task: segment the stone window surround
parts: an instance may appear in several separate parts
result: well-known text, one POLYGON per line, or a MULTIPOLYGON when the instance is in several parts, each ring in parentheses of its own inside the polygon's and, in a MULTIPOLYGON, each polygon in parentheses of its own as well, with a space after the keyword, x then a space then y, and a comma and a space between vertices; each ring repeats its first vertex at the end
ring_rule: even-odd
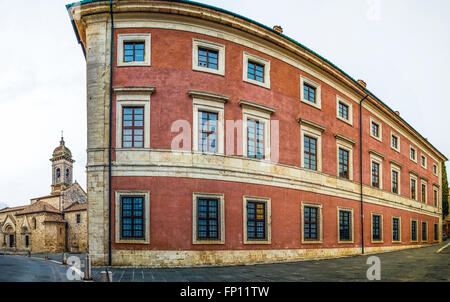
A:
POLYGON ((409 158, 416 163, 417 163, 418 154, 417 149, 418 148, 416 148, 411 145, 409 151, 409 158), (415 152, 415 158, 412 158, 411 155, 411 150, 412 148, 415 152))
MULTIPOLYGON (((321 110, 321 85, 315 81, 306 77, 302 75, 300 77, 300 101, 311 106, 321 110), (304 84, 310 85, 311 86, 316 89, 316 101, 317 102, 313 103, 305 98, 304 93, 304 84)), ((349 117, 350 115, 350 106, 349 108, 349 117)))
POLYGON ((348 165, 349 173, 349 178, 348 180, 352 181, 353 179, 353 147, 356 143, 355 141, 340 134, 335 134, 336 141, 337 159, 336 164, 337 162, 337 175, 339 178, 339 150, 340 148, 345 150, 349 152, 349 161, 348 165))
POLYGON ((243 238, 244 244, 248 244, 259 245, 257 244, 266 245, 271 245, 271 198, 246 196, 243 196, 243 238), (266 219, 265 223, 266 229, 266 240, 252 240, 247 238, 247 205, 248 201, 263 202, 266 204, 265 211, 266 211, 265 215, 266 219))
POLYGON ((413 242, 418 242, 419 230, 418 220, 416 219, 410 219, 410 241, 413 242), (415 229, 416 235, 416 240, 412 240, 412 222, 415 221, 416 223, 416 231, 415 229))
POLYGON ((373 173, 372 166, 372 162, 375 162, 379 164, 379 185, 378 189, 382 190, 383 188, 383 166, 384 156, 381 154, 373 150, 369 150, 370 162, 370 185, 372 188, 372 171, 373 173))
POLYGON ((150 103, 151 95, 156 91, 155 87, 113 87, 116 97, 116 149, 129 150, 135 150, 150 149, 150 103), (128 106, 140 106, 144 108, 144 148, 122 148, 122 114, 123 108, 128 106))
POLYGON ((433 242, 439 242, 439 236, 442 233, 439 230, 439 224, 437 223, 433 223, 433 242), (437 235, 438 239, 436 241, 435 238, 435 229, 437 225, 437 235))
POLYGON ((418 188, 419 184, 418 177, 416 174, 410 172, 409 189, 409 197, 414 200, 418 201, 418 188), (413 199, 411 195, 411 181, 413 178, 416 182, 415 193, 416 199, 413 199))
POLYGON ((401 170, 402 166, 399 164, 395 162, 391 161, 391 176, 390 174, 391 180, 391 192, 394 194, 401 195, 401 170), (394 171, 398 173, 398 177, 397 182, 398 193, 393 193, 393 181, 392 172, 394 171))
POLYGON ((420 164, 422 168, 427 169, 427 159, 426 155, 425 155, 422 153, 421 152, 420 159, 420 164), (422 158, 424 158, 425 165, 422 164, 422 158))
POLYGON ((369 128, 370 136, 375 139, 381 142, 382 142, 382 123, 371 116, 370 117, 370 126, 369 128), (372 132, 372 124, 374 124, 378 125, 378 132, 379 136, 378 137, 373 135, 372 132))
POLYGON ((151 33, 142 33, 140 34, 117 34, 117 67, 134 66, 151 66, 151 33), (144 55, 144 61, 140 62, 124 62, 124 42, 145 42, 144 50, 145 48, 144 55))
POLYGON ((439 188, 435 185, 433 185, 433 206, 439 208, 440 202, 439 203, 440 199, 440 192, 439 188), (434 192, 438 192, 436 193, 437 199, 435 203, 434 199, 434 194, 435 194, 434 192))
POLYGON ((304 144, 304 139, 305 135, 315 138, 317 141, 317 172, 322 172, 322 133, 325 131, 325 127, 305 119, 300 118, 298 121, 300 123, 301 139, 301 167, 306 169, 305 166, 304 149, 305 151, 304 144))
POLYGON ((429 237, 428 230, 428 222, 426 221, 421 221, 421 225, 420 226, 421 230, 420 234, 421 240, 421 242, 428 242, 429 237), (424 240, 423 235, 423 223, 425 223, 426 227, 426 240, 424 240))
POLYGON ((132 191, 134 190, 127 191, 123 191, 119 190, 115 192, 115 243, 122 244, 150 244, 150 191, 132 191), (140 197, 144 197, 144 207, 145 221, 144 238, 143 240, 135 239, 121 239, 121 198, 127 196, 140 197))
POLYGON ((337 232, 338 244, 353 244, 355 239, 354 236, 354 209, 345 207, 337 206, 337 232), (350 223, 351 229, 351 240, 349 241, 341 241, 340 238, 340 211, 346 211, 351 212, 351 219, 350 223))
POLYGON ((220 44, 210 41, 193 38, 193 53, 192 68, 194 71, 198 71, 210 73, 218 75, 225 76, 225 55, 226 57, 225 45, 220 44), (199 60, 198 58, 199 48, 204 48, 209 50, 213 50, 218 52, 218 68, 217 70, 205 67, 199 66, 199 60))
POLYGON ((383 218, 383 214, 374 212, 372 212, 371 215, 371 243, 384 243, 384 231, 383 226, 384 228, 383 218), (373 216, 380 216, 380 226, 381 240, 374 240, 373 237, 373 216))
POLYGON ((321 203, 306 202, 302 201, 301 204, 301 243, 304 244, 322 244, 323 242, 323 230, 322 207, 323 207, 321 203), (319 221, 319 231, 318 236, 319 234, 319 240, 305 240, 304 237, 304 209, 305 205, 307 207, 314 207, 319 209, 318 213, 319 221))
MULTIPOLYGON (((189 90, 188 93, 193 100, 193 122, 192 126, 193 132, 193 142, 192 146, 194 151, 199 151, 199 139, 198 135, 199 131, 199 122, 198 111, 205 111, 219 114, 218 115, 217 140, 217 154, 224 154, 225 147, 224 136, 225 130, 224 123, 225 125, 224 116, 224 107, 227 102, 230 98, 227 96, 208 92, 193 90, 189 90)), ((210 152, 202 152, 205 153, 212 153, 210 152)))
POLYGON ((421 200, 419 200, 423 203, 427 204, 428 202, 428 184, 426 180, 422 178, 421 177, 420 185, 421 195, 420 193, 421 200), (425 185, 425 200, 422 200, 422 186, 425 185))
POLYGON ((193 206, 192 211, 193 215, 192 226, 192 245, 225 245, 225 201, 224 194, 200 193, 193 193, 193 200, 192 204, 193 206), (197 237, 198 210, 198 198, 211 198, 219 200, 219 223, 220 231, 219 229, 220 236, 220 240, 199 240, 197 237))
POLYGON ((243 81, 269 89, 271 88, 271 84, 270 75, 271 71, 270 60, 261 57, 244 51, 243 54, 243 81), (248 78, 248 62, 250 61, 264 66, 264 82, 261 82, 251 79, 248 78))
POLYGON ((390 144, 392 149, 400 153, 400 136, 396 133, 392 131, 391 130, 391 135, 390 144), (395 148, 392 144, 392 138, 393 136, 397 138, 397 148, 395 148))
POLYGON ((243 142, 243 156, 248 158, 247 145, 248 134, 247 131, 248 119, 253 119, 264 124, 264 158, 263 160, 270 161, 271 157, 271 116, 275 111, 275 109, 269 107, 245 100, 241 100, 239 103, 242 108, 243 120, 242 134, 243 142))
POLYGON ((439 175, 439 171, 438 166, 437 164, 433 163, 433 175, 437 176, 439 175))
POLYGON ((393 215, 391 221, 392 231, 392 235, 391 240, 392 238, 392 243, 401 243, 402 241, 402 225, 401 216, 397 216, 393 215), (399 220, 398 227, 399 236, 399 240, 395 241, 393 239, 393 222, 394 218, 397 218, 399 220))
POLYGON ((348 101, 345 99, 338 95, 337 94, 336 109, 337 107, 336 117, 340 120, 352 126, 353 126, 353 113, 352 102, 348 101), (348 120, 344 118, 339 115, 339 103, 342 103, 348 106, 348 114, 349 118, 348 120))

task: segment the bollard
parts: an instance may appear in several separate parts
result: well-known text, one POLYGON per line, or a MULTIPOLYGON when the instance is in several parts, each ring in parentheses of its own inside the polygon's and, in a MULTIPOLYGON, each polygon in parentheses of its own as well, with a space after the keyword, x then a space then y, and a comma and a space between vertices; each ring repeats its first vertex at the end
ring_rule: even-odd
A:
POLYGON ((63 265, 67 264, 67 256, 65 252, 62 254, 62 263, 63 265))
POLYGON ((106 282, 112 282, 112 272, 107 270, 106 268, 106 271, 102 271, 101 273, 102 275, 102 279, 106 282))
POLYGON ((92 280, 91 273, 91 260, 88 253, 87 255, 86 253, 85 263, 85 267, 84 278, 82 279, 87 280, 92 280))
POLYGON ((45 260, 48 260, 48 252, 45 252, 45 260))
POLYGON ((28 250, 28 257, 31 257, 31 252, 32 251, 28 250))

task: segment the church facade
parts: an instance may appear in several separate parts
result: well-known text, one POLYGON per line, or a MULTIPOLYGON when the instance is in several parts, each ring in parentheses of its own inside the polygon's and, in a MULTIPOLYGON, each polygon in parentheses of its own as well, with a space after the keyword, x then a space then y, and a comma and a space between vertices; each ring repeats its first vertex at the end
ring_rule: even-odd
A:
POLYGON ((71 152, 65 145, 64 139, 61 138, 60 144, 54 151, 51 159, 52 165, 52 190, 49 195, 31 199, 30 205, 0 209, 0 249, 7 250, 27 250, 33 252, 59 252, 63 251, 78 252, 85 252, 87 248, 87 194, 77 182, 73 182, 73 161, 71 152))

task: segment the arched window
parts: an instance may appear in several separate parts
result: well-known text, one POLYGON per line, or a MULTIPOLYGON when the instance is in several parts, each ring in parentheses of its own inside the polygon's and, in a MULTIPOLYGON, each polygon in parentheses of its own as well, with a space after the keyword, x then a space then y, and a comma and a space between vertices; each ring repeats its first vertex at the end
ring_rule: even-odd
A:
POLYGON ((60 174, 61 174, 60 168, 57 168, 56 173, 56 177, 59 178, 60 178, 60 174))
POLYGON ((32 221, 32 226, 34 230, 35 228, 36 230, 37 226, 36 218, 33 218, 32 221))
POLYGON ((67 167, 66 172, 66 178, 68 178, 70 174, 70 171, 67 167))

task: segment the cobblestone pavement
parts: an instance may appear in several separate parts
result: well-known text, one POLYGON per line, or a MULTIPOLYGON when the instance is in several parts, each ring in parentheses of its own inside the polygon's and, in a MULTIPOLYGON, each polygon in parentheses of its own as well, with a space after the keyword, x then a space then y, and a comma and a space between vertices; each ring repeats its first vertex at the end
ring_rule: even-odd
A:
MULTIPOLYGON (((266 264, 248 266, 194 268, 172 268, 158 269, 109 268, 113 273, 113 282, 283 282, 292 282, 313 281, 317 282, 350 281, 362 282, 367 280, 366 274, 370 265, 366 264, 368 257, 373 255, 364 255, 336 259, 303 261, 294 263, 266 264)), ((436 251, 450 243, 448 241, 438 245, 387 253, 377 254, 381 261, 381 281, 396 281, 421 282, 436 281, 441 282, 450 281, 450 246, 437 255, 436 251)), ((95 281, 103 281, 101 273, 106 268, 96 267, 91 271, 95 281)))

